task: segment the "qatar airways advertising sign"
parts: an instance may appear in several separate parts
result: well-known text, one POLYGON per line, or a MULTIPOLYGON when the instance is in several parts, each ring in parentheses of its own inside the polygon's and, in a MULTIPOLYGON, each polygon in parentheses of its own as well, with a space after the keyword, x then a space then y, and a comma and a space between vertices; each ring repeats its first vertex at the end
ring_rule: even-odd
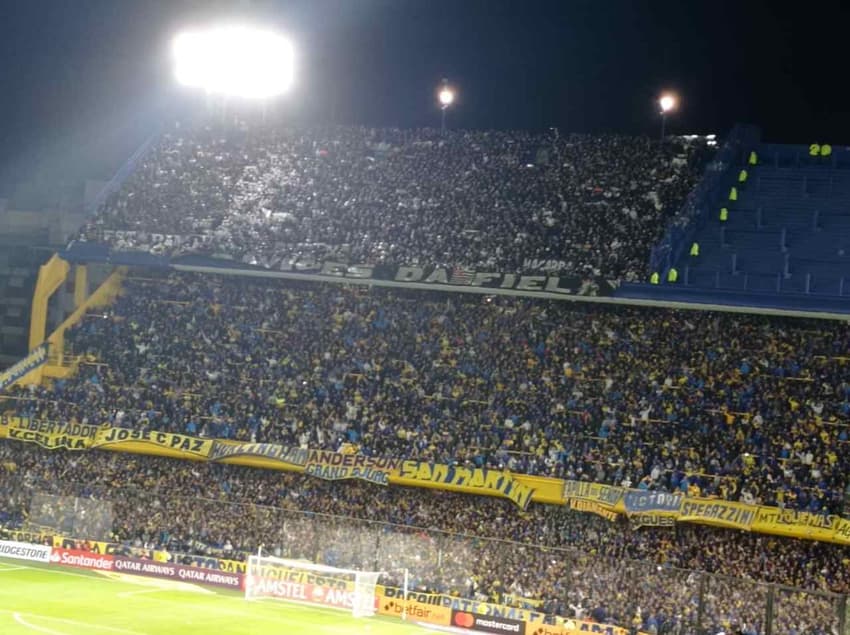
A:
POLYGON ((338 609, 353 610, 354 591, 347 589, 329 586, 287 581, 264 577, 245 575, 245 585, 252 585, 248 590, 249 597, 270 597, 304 602, 338 609))
POLYGON ((185 582, 227 588, 239 591, 242 587, 242 575, 235 573, 227 573, 219 571, 175 564, 129 558, 118 556, 114 558, 114 570, 132 575, 136 575, 168 579, 185 582))

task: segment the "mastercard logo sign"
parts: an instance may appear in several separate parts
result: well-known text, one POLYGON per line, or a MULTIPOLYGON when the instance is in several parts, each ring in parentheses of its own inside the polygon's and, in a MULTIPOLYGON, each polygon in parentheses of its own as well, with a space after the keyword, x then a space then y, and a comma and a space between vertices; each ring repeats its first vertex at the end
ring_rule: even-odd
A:
POLYGON ((473 628, 475 621, 474 617, 472 614, 464 612, 456 612, 453 617, 453 621, 455 625, 465 628, 473 628))

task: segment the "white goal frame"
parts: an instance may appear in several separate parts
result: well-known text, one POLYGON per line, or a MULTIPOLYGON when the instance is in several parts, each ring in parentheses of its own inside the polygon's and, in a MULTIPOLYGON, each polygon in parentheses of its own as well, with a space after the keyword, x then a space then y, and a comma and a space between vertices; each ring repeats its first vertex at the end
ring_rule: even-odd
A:
MULTIPOLYGON (((313 563, 308 561, 275 557, 262 555, 261 551, 254 555, 250 555, 248 560, 245 577, 245 600, 250 601, 266 598, 279 599, 285 601, 299 602, 300 600, 254 592, 256 572, 263 567, 275 567, 297 571, 304 571, 324 575, 330 578, 334 578, 338 576, 353 576, 352 616, 357 618, 374 616, 376 612, 375 607, 376 586, 380 576, 386 573, 382 571, 372 571, 341 568, 313 563)), ((408 571, 404 569, 404 598, 407 598, 408 571)), ((402 618, 406 620, 406 602, 402 618)))

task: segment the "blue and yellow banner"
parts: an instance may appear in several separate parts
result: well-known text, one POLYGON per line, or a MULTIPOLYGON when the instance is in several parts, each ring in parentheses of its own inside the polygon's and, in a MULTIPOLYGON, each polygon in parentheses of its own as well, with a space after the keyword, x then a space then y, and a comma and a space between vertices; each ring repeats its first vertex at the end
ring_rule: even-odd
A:
POLYGON ((685 495, 678 493, 672 494, 664 492, 659 492, 639 490, 627 490, 624 495, 623 500, 625 511, 628 515, 637 514, 677 514, 681 506, 685 495))
POLYGON ((689 497, 681 493, 670 493, 631 489, 588 482, 564 481, 564 502, 572 509, 596 514, 610 519, 612 515, 625 515, 634 527, 671 527, 677 522, 687 522, 717 526, 768 534, 815 540, 850 545, 850 520, 834 515, 817 514, 715 499, 689 497))
POLYGON ((633 526, 667 527, 677 522, 690 522, 770 534, 850 545, 850 520, 837 516, 751 505, 724 500, 688 497, 681 493, 652 492, 590 482, 570 481, 517 474, 506 471, 388 458, 371 457, 361 454, 305 449, 277 445, 206 439, 181 434, 72 423, 60 423, 12 416, 0 418, 0 437, 35 444, 48 449, 88 450, 99 449, 205 461, 216 461, 269 469, 295 471, 328 480, 358 479, 380 484, 435 488, 471 494, 496 496, 509 499, 524 510, 532 501, 548 504, 565 505, 577 511, 592 513, 612 521, 624 514, 633 526))
MULTIPOLYGON (((299 472, 327 480, 358 479, 382 485, 396 484, 444 489, 468 493, 506 497, 524 510, 533 498, 535 490, 511 472, 370 456, 358 454, 306 449, 273 444, 251 443, 206 439, 181 434, 120 428, 116 427, 58 423, 19 417, 1 417, 0 422, 0 437, 36 444, 48 449, 66 449, 79 450, 100 449, 196 460, 224 462, 255 467, 299 472)), ((552 480, 560 487, 556 479, 529 479, 533 482, 542 482, 548 486, 552 480)))
POLYGON ((43 365, 47 363, 49 347, 47 343, 43 343, 35 348, 31 353, 1 373, 0 374, 0 392, 11 386, 31 372, 43 365))
POLYGON ((471 468, 453 465, 436 464, 407 460, 401 462, 401 467, 392 482, 405 485, 433 487, 455 491, 487 493, 502 496, 511 500, 523 510, 527 507, 534 493, 532 488, 524 484, 510 472, 480 468, 471 468))
POLYGON ((621 487, 613 486, 590 482, 568 480, 564 482, 564 497, 566 500, 577 499, 595 502, 601 505, 612 509, 620 503, 627 489, 621 487))

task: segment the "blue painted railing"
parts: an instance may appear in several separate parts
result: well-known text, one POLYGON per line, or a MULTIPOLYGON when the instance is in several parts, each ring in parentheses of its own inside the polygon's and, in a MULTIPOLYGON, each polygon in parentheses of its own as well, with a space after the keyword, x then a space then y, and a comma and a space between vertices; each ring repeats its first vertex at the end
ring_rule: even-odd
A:
POLYGON ((726 139, 714 160, 707 166, 702 178, 697 186, 689 195, 679 210, 669 223, 665 235, 659 244, 654 247, 650 255, 650 271, 662 273, 667 271, 681 256, 692 240, 695 233, 703 227, 712 210, 718 206, 728 192, 728 188, 736 177, 735 168, 745 160, 747 154, 759 144, 761 132, 756 126, 739 124, 735 126, 726 139))

